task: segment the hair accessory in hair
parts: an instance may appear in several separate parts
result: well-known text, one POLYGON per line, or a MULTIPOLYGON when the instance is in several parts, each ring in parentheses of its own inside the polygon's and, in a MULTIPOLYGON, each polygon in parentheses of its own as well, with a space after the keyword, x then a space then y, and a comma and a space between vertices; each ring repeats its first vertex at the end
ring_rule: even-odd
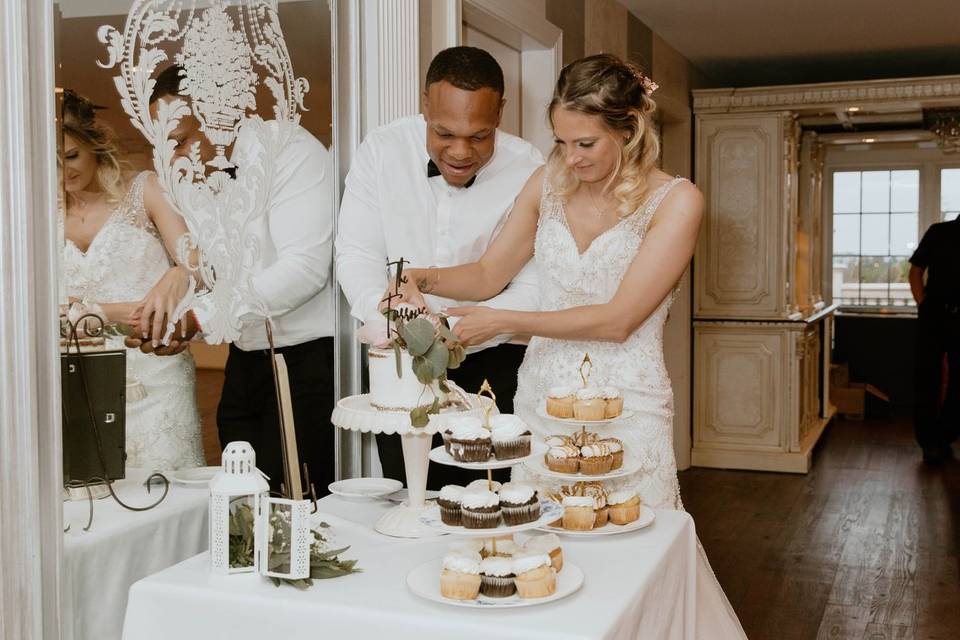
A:
POLYGON ((631 71, 643 88, 644 94, 648 96, 658 89, 660 86, 636 67, 631 67, 631 71))

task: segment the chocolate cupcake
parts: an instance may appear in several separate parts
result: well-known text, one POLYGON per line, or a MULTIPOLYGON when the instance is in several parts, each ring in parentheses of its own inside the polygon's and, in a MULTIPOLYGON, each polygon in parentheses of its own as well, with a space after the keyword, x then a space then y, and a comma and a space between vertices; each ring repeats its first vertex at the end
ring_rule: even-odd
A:
POLYGON ((501 513, 498 495, 492 492, 483 490, 472 490, 463 492, 461 503, 462 523, 466 529, 490 529, 495 528, 500 524, 501 513))
POLYGON ((495 457, 499 460, 506 460, 524 457, 530 455, 532 440, 532 434, 525 423, 515 415, 509 413, 490 417, 492 446, 495 457))
POLYGON ((480 564, 480 571, 481 579, 480 594, 493 598, 508 597, 517 593, 512 568, 512 559, 494 556, 483 559, 480 564))
POLYGON ((507 483, 501 489, 499 493, 501 512, 504 521, 507 526, 523 524, 535 521, 540 517, 540 505, 536 490, 531 486, 520 483, 507 483))
POLYGON ((440 510, 441 521, 445 524, 452 526, 462 526, 461 505, 461 499, 464 491, 463 487, 456 485, 447 485, 442 487, 440 494, 437 500, 440 510))
POLYGON ((491 457, 492 442, 490 432, 483 427, 479 419, 470 417, 460 418, 452 427, 449 442, 450 447, 449 454, 456 460, 462 462, 485 462, 491 457))

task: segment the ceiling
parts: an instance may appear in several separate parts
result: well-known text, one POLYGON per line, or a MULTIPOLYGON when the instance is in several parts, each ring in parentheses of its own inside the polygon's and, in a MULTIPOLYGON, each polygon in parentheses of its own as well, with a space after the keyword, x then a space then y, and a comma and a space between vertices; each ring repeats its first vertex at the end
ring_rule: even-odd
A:
POLYGON ((752 86, 960 74, 960 0, 697 0, 620 0, 631 12, 702 71, 713 86, 752 86))

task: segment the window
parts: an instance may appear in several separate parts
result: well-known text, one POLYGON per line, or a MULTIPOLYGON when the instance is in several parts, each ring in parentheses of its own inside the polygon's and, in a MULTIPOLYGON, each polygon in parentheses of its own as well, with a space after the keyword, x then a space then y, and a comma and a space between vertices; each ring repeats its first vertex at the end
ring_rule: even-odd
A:
MULTIPOLYGON (((851 306, 905 306, 914 304, 908 283, 909 259, 917 245, 920 223, 919 216, 920 172, 917 168, 904 170, 838 170, 833 173, 833 296, 840 304, 851 306)), ((952 201, 960 208, 960 171, 957 172, 955 196, 952 201)))
POLYGON ((960 215, 960 168, 951 168, 940 170, 940 206, 941 218, 943 221, 954 220, 960 215))

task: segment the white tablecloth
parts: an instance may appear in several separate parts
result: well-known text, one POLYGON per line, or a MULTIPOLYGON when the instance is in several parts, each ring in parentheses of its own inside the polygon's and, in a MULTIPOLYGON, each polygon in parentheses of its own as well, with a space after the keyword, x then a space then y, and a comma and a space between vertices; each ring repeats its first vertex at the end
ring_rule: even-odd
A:
MULTIPOLYGON (((94 519, 90 532, 81 531, 87 521, 89 506, 87 501, 64 502, 64 526, 71 525, 71 531, 64 533, 62 621, 64 640, 112 640, 120 638, 129 587, 137 581, 208 549, 207 519, 208 491, 206 485, 196 487, 171 483, 169 494, 160 505, 150 511, 136 512, 125 510, 110 497, 94 501, 94 519)), ((147 472, 136 469, 127 469, 127 478, 114 484, 115 491, 124 502, 133 506, 145 505, 155 500, 162 487, 156 484, 148 496, 143 485, 147 472)))
POLYGON ((313 587, 302 592, 285 584, 278 588, 256 575, 213 576, 205 553, 136 583, 131 589, 124 627, 124 640, 205 640, 227 636, 230 640, 295 639, 363 640, 369 638, 435 640, 548 640, 603 638, 693 639, 695 619, 696 538, 692 519, 683 512, 659 511, 653 526, 636 532, 590 539, 562 537, 565 561, 579 565, 586 575, 583 587, 571 597, 537 606, 499 610, 454 607, 421 599, 408 590, 404 580, 409 571, 424 562, 441 557, 452 538, 448 536, 422 540, 401 540, 374 533, 371 526, 389 504, 352 502, 330 496, 320 502, 320 513, 332 525, 336 543, 353 545, 342 557, 358 559, 363 573, 315 582, 313 587))

